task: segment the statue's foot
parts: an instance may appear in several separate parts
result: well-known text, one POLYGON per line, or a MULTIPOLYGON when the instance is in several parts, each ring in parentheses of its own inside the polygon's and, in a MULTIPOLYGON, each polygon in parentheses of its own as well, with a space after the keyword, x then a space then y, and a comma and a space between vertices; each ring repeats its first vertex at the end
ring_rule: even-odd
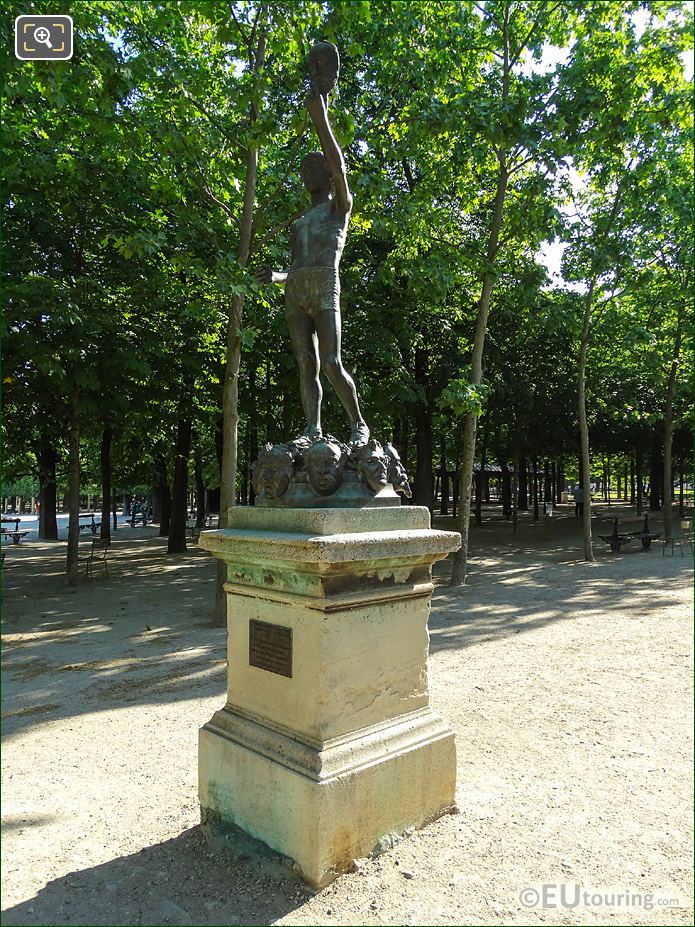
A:
POLYGON ((356 448, 367 444, 370 436, 370 431, 367 425, 364 421, 356 423, 352 430, 349 444, 351 448, 356 448))
POLYGON ((322 432, 320 427, 311 425, 303 430, 302 437, 306 438, 312 441, 322 438, 322 432))

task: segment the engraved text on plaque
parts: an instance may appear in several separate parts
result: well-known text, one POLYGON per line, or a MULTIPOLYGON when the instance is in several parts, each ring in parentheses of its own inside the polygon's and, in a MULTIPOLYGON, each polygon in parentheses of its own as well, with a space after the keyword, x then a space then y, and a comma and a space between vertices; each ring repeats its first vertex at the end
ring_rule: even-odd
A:
POLYGON ((249 623, 249 665, 254 666, 281 675, 292 677, 292 629, 252 619, 249 623))

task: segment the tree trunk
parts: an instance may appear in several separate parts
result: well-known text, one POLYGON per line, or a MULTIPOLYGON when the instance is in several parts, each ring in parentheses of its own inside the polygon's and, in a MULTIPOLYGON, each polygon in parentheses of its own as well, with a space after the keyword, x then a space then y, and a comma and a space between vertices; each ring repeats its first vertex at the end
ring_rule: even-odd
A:
POLYGON ((414 404, 415 437, 416 445, 416 468, 413 487, 413 504, 426 506, 432 511, 434 506, 433 440, 432 413, 428 393, 428 352, 426 348, 419 346, 415 350, 414 373, 415 380, 423 394, 414 404))
POLYGON ((518 451, 515 446, 513 458, 512 485, 512 526, 513 534, 516 535, 518 524, 518 477, 520 460, 518 451))
POLYGON ((640 448, 635 451, 636 463, 636 511, 637 515, 641 515, 643 511, 644 483, 643 474, 643 454, 640 448))
POLYGON ((69 516, 66 573, 67 585, 76 586, 78 582, 78 555, 79 533, 80 493, 80 462, 79 458, 80 442, 80 432, 77 394, 74 394, 71 403, 68 442, 68 506, 69 516))
POLYGON ((630 505, 634 507, 636 499, 635 482, 635 472, 634 455, 630 455, 630 505))
POLYGON ((100 538, 110 544, 111 490, 112 477, 111 470, 111 457, 112 429, 108 420, 103 426, 100 453, 101 487, 102 492, 100 538))
MULTIPOLYGON (((461 534, 461 547, 454 554, 450 584, 453 586, 465 584, 467 568, 471 491, 477 427, 477 416, 473 411, 465 414, 462 453, 462 461, 460 477, 461 485, 461 496, 458 517, 458 527, 461 534)), ((495 278, 491 272, 486 272, 483 276, 483 281, 476 322, 471 365, 471 385, 479 386, 482 380, 482 360, 491 298, 495 278)), ((487 266, 493 265, 497 254, 508 178, 506 162, 501 158, 491 229, 487 252, 487 266)))
POLYGON ((159 513, 159 531, 158 536, 163 537, 168 536, 170 528, 171 498, 171 493, 168 482, 167 464, 163 453, 160 452, 155 455, 154 461, 158 482, 155 488, 156 508, 159 513))
POLYGON ((56 476, 57 452, 55 448, 48 437, 42 435, 37 451, 37 455, 39 482, 39 516, 38 535, 39 539, 58 540, 57 513, 57 491, 56 476))
POLYGON ((520 456, 518 463, 519 467, 518 486, 518 497, 517 506, 519 510, 524 511, 528 510, 528 475, 527 462, 525 456, 520 456))
POLYGON ((190 450, 191 432, 191 417, 178 419, 177 434, 175 450, 174 469, 171 498, 171 511, 168 540, 168 553, 182 553, 187 550, 186 541, 186 529, 188 498, 188 463, 190 450))
POLYGON ((286 387, 282 392, 281 409, 281 428, 282 442, 286 442, 290 440, 291 436, 291 424, 292 420, 290 404, 290 396, 289 391, 286 387))
MULTIPOLYGON (((496 153, 499 168, 485 259, 485 269, 481 277, 482 283, 475 328, 472 353, 470 382, 475 388, 481 384, 483 372, 482 361, 491 299, 495 278, 495 266, 504 211, 504 206, 509 176, 505 151, 497 149, 496 153)), ((458 515, 462 546, 454 553, 451 580, 452 586, 465 584, 467 566, 471 487, 476 440, 477 416, 475 412, 465 414, 462 453, 461 478, 461 503, 458 515)), ((505 5, 502 11, 503 47, 502 98, 505 104, 509 97, 511 72, 509 38, 509 6, 505 5)))
POLYGON ((447 463, 446 458, 442 456, 439 469, 440 495, 440 516, 448 516, 449 512, 449 481, 447 469, 447 463))
POLYGON ((604 456, 602 463, 602 476, 603 502, 610 503, 609 492, 609 482, 608 459, 604 456))
POLYGON ((474 518, 477 526, 482 526, 482 509, 483 487, 483 480, 484 478, 481 464, 478 470, 474 472, 475 501, 474 510, 474 518))
POLYGON ((653 512, 657 512, 661 510, 662 491, 661 482, 663 474, 663 463, 658 440, 655 436, 653 441, 650 458, 650 480, 649 509, 653 512))
POLYGON ((196 440, 194 452, 194 469, 196 489, 196 528, 199 530, 205 527, 206 516, 205 493, 205 485, 203 475, 203 463, 202 448, 199 440, 196 440))
POLYGON ((238 468, 240 489, 239 498, 240 504, 245 507, 248 503, 248 487, 249 465, 248 461, 249 455, 249 440, 248 419, 240 429, 241 435, 238 434, 238 444, 241 449, 238 468))
POLYGON ((583 503, 582 524, 584 557, 586 561, 593 562, 591 515, 591 479, 588 424, 586 409, 586 372, 588 345, 591 326, 591 314, 595 282, 592 280, 585 298, 584 317, 580 340, 580 349, 578 363, 578 413, 580 433, 581 455, 581 462, 580 479, 583 491, 583 503))
POLYGON ((681 300, 679 305, 673 353, 668 378, 664 414, 664 442, 663 475, 663 514, 664 540, 671 540, 673 533, 672 488, 673 481, 672 468, 673 419, 673 404, 680 353, 685 300, 681 300))
POLYGON ((537 458, 532 458, 533 478, 532 483, 533 505, 533 517, 534 521, 539 519, 539 482, 538 473, 537 458))
POLYGON ((562 494, 565 489, 565 481, 564 462, 562 458, 558 463, 557 478, 557 482, 556 499, 557 503, 560 503, 562 499, 562 494))
MULTIPOLYGON (((227 347, 222 399, 223 419, 223 447, 220 489, 219 528, 226 528, 228 524, 228 509, 235 504, 238 455, 239 392, 238 382, 241 359, 244 294, 234 294, 231 299, 226 342, 227 347)), ((237 253, 238 263, 243 267, 247 266, 250 250, 258 161, 258 147, 249 146, 246 152, 246 168, 244 186, 243 207, 239 232, 239 243, 237 253)), ((258 77, 264 66, 267 32, 267 17, 259 17, 258 46, 250 52, 250 67, 256 79, 256 90, 258 94, 250 103, 249 120, 252 125, 258 121, 259 107, 257 100, 260 96, 258 77)), ((226 593, 223 587, 227 577, 227 564, 218 559, 215 601, 215 624, 223 627, 226 623, 226 593)))
POLYGON ((257 393, 257 370, 255 364, 251 364, 252 369, 249 372, 249 390, 252 397, 253 397, 249 411, 247 428, 248 428, 246 467, 248 475, 248 501, 250 505, 255 505, 255 492, 251 478, 251 468, 258 456, 259 440, 258 434, 259 430, 258 423, 259 419, 258 410, 258 404, 256 399, 257 393))
POLYGON ((407 471, 408 469, 410 458, 410 439, 411 433, 409 416, 406 414, 401 421, 402 425, 401 436, 401 444, 397 448, 403 464, 403 466, 407 471))
POLYGON ((684 471, 683 473, 684 461, 682 455, 679 459, 679 518, 683 519, 684 513, 684 471))
POLYGON ((482 526, 482 505, 485 482, 486 450, 483 439, 483 445, 482 450, 480 467, 476 475, 475 486, 476 484, 475 511, 475 521, 477 526, 482 526))
POLYGON ((113 530, 114 532, 118 530, 117 515, 117 495, 115 490, 112 495, 112 508, 113 530))
POLYGON ((509 520, 511 516, 512 502, 511 476, 506 459, 501 459, 500 464, 502 475, 502 504, 503 518, 509 520))

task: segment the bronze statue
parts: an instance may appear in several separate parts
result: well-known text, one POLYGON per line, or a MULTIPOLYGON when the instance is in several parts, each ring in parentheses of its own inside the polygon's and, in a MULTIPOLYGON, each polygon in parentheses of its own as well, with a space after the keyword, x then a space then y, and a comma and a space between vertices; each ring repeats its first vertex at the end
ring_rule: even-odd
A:
POLYGON ((328 94, 335 84, 339 69, 338 49, 330 43, 320 42, 312 49, 307 60, 311 91, 307 99, 307 107, 320 140, 322 153, 309 153, 301 162, 300 175, 311 197, 311 208, 293 224, 291 236, 291 265, 288 272, 276 272, 268 267, 260 268, 255 274, 260 283, 284 283, 287 322, 294 352, 299 367, 301 397, 306 420, 305 437, 312 440, 322 436, 321 417, 322 390, 319 373, 322 368, 348 415, 351 427, 350 447, 365 445, 369 438, 369 429, 360 411, 355 384, 342 364, 339 265, 345 243, 352 202, 343 155, 331 129, 328 117, 328 94))

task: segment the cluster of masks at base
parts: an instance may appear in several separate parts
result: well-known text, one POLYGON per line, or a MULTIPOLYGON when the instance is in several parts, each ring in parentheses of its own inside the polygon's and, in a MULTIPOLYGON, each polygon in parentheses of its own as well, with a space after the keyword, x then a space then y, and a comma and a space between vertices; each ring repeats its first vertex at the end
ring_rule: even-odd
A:
POLYGON ((383 446, 372 438, 365 444, 356 448, 350 448, 329 435, 312 440, 300 439, 283 444, 266 445, 253 465, 252 478, 255 493, 271 500, 282 497, 299 471, 303 469, 309 486, 318 496, 330 496, 337 492, 343 483, 347 469, 356 471, 361 483, 375 495, 390 483, 395 491, 409 498, 412 494, 404 468, 397 452, 389 443, 383 446))

